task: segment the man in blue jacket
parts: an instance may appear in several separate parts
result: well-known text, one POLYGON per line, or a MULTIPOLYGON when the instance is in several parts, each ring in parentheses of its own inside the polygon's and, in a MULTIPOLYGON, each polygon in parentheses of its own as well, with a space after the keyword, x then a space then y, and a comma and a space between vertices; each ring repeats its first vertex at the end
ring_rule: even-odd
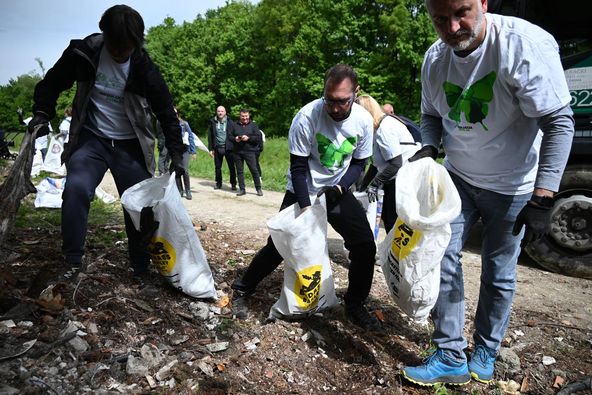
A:
MULTIPOLYGON (((142 47, 144 40, 144 23, 138 12, 126 5, 116 5, 106 10, 99 23, 100 33, 93 34, 81 40, 72 40, 57 62, 35 88, 33 112, 35 117, 29 122, 29 131, 39 136, 48 133, 47 123, 55 116, 55 106, 60 93, 72 87, 75 81, 77 89, 73 104, 70 138, 62 158, 67 167, 68 177, 63 195, 62 216, 63 253, 66 261, 66 278, 80 270, 84 248, 89 208, 96 189, 107 170, 111 171, 120 195, 129 187, 152 176, 155 167, 154 152, 155 137, 151 125, 151 114, 155 114, 162 127, 175 172, 183 173, 182 159, 183 147, 179 122, 174 111, 170 92, 159 70, 142 47)), ((142 234, 136 230, 128 214, 124 211, 130 262, 136 273, 145 271, 150 260, 142 242, 142 234)))

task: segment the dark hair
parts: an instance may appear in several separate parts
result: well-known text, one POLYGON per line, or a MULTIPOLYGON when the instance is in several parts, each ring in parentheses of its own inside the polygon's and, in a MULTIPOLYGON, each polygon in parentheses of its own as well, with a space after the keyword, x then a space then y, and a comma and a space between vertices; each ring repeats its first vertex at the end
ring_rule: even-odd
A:
POLYGON ((139 48, 143 45, 144 39, 144 23, 142 18, 138 12, 126 5, 115 5, 104 12, 99 23, 99 27, 104 34, 110 41, 110 43, 119 48, 139 48))
POLYGON ((348 78, 352 83, 354 91, 357 88, 358 84, 357 74, 352 67, 346 64, 337 64, 328 70, 325 75, 325 87, 330 79, 334 83, 339 83, 348 78))
POLYGON ((241 108, 239 112, 242 113, 249 113, 250 115, 250 110, 246 108, 241 108))

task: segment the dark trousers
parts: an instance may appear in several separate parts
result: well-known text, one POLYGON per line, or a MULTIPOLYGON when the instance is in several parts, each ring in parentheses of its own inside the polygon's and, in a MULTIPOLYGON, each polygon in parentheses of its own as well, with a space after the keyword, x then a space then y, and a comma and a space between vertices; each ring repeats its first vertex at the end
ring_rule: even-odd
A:
POLYGON ((182 176, 175 174, 176 184, 180 193, 184 191, 190 192, 191 188, 190 186, 189 163, 189 159, 191 154, 186 150, 183 154, 182 163, 185 171, 182 176))
MULTIPOLYGON (((67 162, 67 180, 63 194, 62 215, 61 223, 63 242, 62 250, 67 261, 73 263, 80 262, 84 249, 90 203, 94 196, 96 187, 100 184, 106 171, 110 169, 120 196, 129 187, 152 176, 146 168, 144 157, 138 139, 116 141, 100 138, 90 132, 82 130, 79 139, 79 145, 67 162)), ((142 244, 140 232, 136 230, 127 212, 124 209, 124 216, 126 231, 128 238, 128 248, 130 260, 133 267, 141 268, 149 263, 149 256, 142 244)))
POLYGON ((235 164, 236 164, 238 182, 240 190, 245 190, 244 171, 244 163, 246 162, 249 169, 251 173, 254 183, 256 189, 261 189, 260 176, 257 167, 257 161, 255 152, 235 152, 234 155, 235 164))
MULTIPOLYGON (((373 277, 376 248, 372 232, 368 225, 364 211, 351 192, 347 191, 337 203, 327 205, 327 215, 328 221, 332 226, 343 238, 345 242, 345 246, 349 251, 350 266, 348 275, 349 285, 344 298, 346 304, 362 304, 366 299, 370 292, 373 277)), ((235 281, 231 288, 245 292, 252 293, 260 282, 277 268, 283 259, 275 247, 271 237, 268 237, 267 243, 255 256, 241 279, 235 281)), ((293 193, 286 191, 280 211, 297 202, 296 197, 293 193)))
POLYGON ((225 157, 229 171, 230 179, 231 186, 236 186, 236 179, 235 164, 234 157, 232 151, 227 150, 223 147, 218 146, 214 150, 215 176, 216 185, 221 187, 222 183, 222 163, 225 157))
POLYGON ((262 179, 262 172, 260 164, 260 159, 261 151, 258 151, 256 154, 256 164, 260 179, 261 177, 262 179))
POLYGON ((395 222, 397 218, 396 208, 395 193, 395 181, 391 180, 383 184, 383 189, 384 193, 381 217, 386 233, 388 233, 394 226, 395 222))

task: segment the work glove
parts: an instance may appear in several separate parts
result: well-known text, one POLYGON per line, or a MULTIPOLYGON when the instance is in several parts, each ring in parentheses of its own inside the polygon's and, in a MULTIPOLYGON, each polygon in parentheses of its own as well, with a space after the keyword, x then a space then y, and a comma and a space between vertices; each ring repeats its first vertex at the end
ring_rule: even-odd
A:
POLYGON ((343 195, 340 189, 341 188, 336 185, 330 187, 326 187, 319 191, 318 195, 317 193, 317 198, 324 194, 326 199, 326 203, 329 205, 333 205, 337 203, 341 198, 343 195))
POLYGON ((36 132, 35 138, 47 135, 50 132, 49 127, 49 121, 45 115, 38 113, 29 121, 27 129, 29 133, 34 134, 32 133, 36 132))
POLYGON ((521 231, 524 224, 525 226, 525 232, 520 245, 523 248, 529 243, 540 238, 547 232, 551 217, 551 207, 545 207, 529 201, 520 212, 517 217, 513 228, 512 235, 517 236, 521 231))
POLYGON ((154 234, 159 226, 159 221, 155 221, 152 207, 145 207, 141 209, 140 220, 140 226, 141 242, 145 249, 150 242, 154 234))
POLYGON ((417 151, 412 157, 407 160, 411 162, 427 157, 431 158, 435 160, 437 158, 438 152, 437 148, 428 144, 417 151))
POLYGON ((378 200, 378 195, 379 187, 373 184, 370 184, 366 190, 367 195, 370 203, 374 202, 378 200))
POLYGON ((181 176, 186 173, 185 172, 185 168, 183 166, 183 157, 182 153, 174 152, 172 153, 171 154, 171 161, 170 172, 175 172, 176 176, 181 176))

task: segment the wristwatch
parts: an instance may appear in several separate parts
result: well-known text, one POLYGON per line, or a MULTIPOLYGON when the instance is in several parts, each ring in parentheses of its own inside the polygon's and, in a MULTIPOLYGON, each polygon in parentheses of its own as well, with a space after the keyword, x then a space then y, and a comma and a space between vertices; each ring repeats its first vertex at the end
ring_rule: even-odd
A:
POLYGON ((535 203, 539 206, 546 208, 550 208, 553 207, 554 203, 554 199, 552 197, 546 196, 533 195, 530 199, 530 201, 535 203))

